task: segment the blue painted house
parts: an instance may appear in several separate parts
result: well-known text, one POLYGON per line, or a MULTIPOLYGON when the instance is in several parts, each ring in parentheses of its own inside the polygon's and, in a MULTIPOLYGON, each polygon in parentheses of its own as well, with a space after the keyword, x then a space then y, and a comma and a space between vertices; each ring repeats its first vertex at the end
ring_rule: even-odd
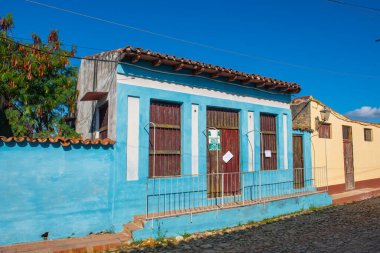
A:
POLYGON ((332 202, 325 189, 317 188, 315 173, 311 168, 310 132, 292 129, 292 117, 290 107, 291 95, 300 91, 300 85, 261 76, 137 48, 128 47, 95 55, 82 60, 78 78, 78 96, 76 130, 86 139, 113 139, 116 144, 106 146, 94 143, 88 147, 74 142, 69 148, 58 147, 54 143, 42 144, 26 142, 0 141, 0 176, 6 176, 0 185, 0 192, 3 203, 12 203, 11 208, 0 204, 0 212, 8 214, 0 222, 0 243, 8 243, 39 240, 39 234, 49 230, 52 238, 86 235, 91 232, 109 230, 121 232, 124 225, 139 217, 146 226, 132 233, 134 239, 175 235, 226 227, 296 211, 314 206, 328 205, 332 202), (7 191, 23 192, 24 200, 7 196, 7 191), (42 155, 51 153, 49 162, 40 169, 42 155), (18 227, 21 215, 28 226, 20 233, 18 227), (29 163, 13 162, 13 157, 24 157, 29 163), (31 206, 25 210, 20 206, 31 206), (27 169, 30 173, 22 174, 27 169))

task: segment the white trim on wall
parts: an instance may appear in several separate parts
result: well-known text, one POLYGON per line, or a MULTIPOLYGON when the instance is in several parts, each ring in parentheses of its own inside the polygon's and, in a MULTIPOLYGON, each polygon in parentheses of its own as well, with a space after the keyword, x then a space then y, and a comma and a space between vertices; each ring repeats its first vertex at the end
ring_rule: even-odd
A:
POLYGON ((284 157, 284 169, 287 170, 288 168, 288 137, 287 120, 287 115, 285 114, 283 114, 283 137, 284 157))
POLYGON ((134 180, 138 180, 138 174, 139 152, 139 98, 135 97, 128 97, 127 112, 127 152, 127 180, 130 181, 134 180))
POLYGON ((290 109, 290 104, 288 103, 277 101, 247 96, 236 95, 229 93, 202 88, 194 87, 172 83, 160 81, 153 80, 137 77, 128 76, 128 75, 117 74, 117 82, 122 84, 126 84, 130 85, 163 90, 178 92, 215 98, 224 99, 255 104, 274 107, 285 109, 290 109))
POLYGON ((247 147, 248 153, 248 171, 250 172, 254 171, 254 149, 255 145, 254 140, 254 112, 248 112, 248 118, 247 116, 248 122, 248 149, 247 147))
POLYGON ((199 155, 199 151, 198 132, 198 118, 199 106, 196 104, 192 104, 192 134, 191 136, 192 140, 191 144, 192 152, 192 175, 198 175, 199 167, 198 169, 199 159, 198 161, 199 155))

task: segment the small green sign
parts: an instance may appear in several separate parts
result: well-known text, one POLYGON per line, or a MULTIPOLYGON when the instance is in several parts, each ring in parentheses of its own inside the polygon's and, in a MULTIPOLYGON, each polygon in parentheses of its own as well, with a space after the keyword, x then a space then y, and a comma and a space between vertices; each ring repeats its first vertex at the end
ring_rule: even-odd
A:
POLYGON ((210 151, 217 151, 221 149, 220 146, 220 130, 214 129, 209 129, 208 132, 208 146, 210 151))
POLYGON ((220 150, 220 144, 218 143, 209 143, 209 150, 212 151, 216 151, 220 150))

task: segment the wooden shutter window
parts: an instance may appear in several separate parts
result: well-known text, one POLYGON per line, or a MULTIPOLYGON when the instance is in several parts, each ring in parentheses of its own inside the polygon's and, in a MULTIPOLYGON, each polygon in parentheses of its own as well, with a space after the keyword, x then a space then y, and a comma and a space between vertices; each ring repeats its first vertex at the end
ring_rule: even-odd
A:
POLYGON ((364 140, 367 141, 372 141, 372 129, 365 128, 364 131, 364 140))
POLYGON ((99 138, 103 139, 108 137, 108 102, 103 105, 99 107, 99 138))
POLYGON ((343 140, 351 141, 352 139, 352 131, 350 126, 342 126, 342 130, 343 140))
POLYGON ((331 138, 331 125, 326 123, 321 123, 321 124, 318 130, 319 138, 331 138))
POLYGON ((149 159, 149 177, 179 176, 181 171, 181 121, 180 104, 171 103, 159 101, 151 101, 150 108, 150 122, 154 123, 156 132, 154 137, 154 126, 150 124, 149 143, 150 152, 149 159))
POLYGON ((277 141, 276 124, 276 116, 268 114, 260 114, 260 119, 261 141, 261 170, 277 170, 277 146, 276 139, 277 141), (266 157, 265 152, 266 151, 271 154, 270 157, 266 157))

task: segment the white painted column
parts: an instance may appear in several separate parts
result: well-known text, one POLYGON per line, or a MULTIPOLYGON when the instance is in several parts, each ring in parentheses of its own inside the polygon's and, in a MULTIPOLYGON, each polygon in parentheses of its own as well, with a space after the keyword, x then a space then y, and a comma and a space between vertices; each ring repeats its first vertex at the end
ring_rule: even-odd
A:
POLYGON ((284 159, 284 169, 287 170, 288 168, 288 137, 287 120, 287 115, 285 114, 283 114, 283 143, 284 151, 283 155, 284 159))
POLYGON ((192 115, 191 138, 191 143, 192 149, 191 153, 192 161, 192 175, 198 175, 199 167, 198 169, 199 163, 199 150, 198 131, 198 116, 199 106, 195 104, 192 104, 192 115))
POLYGON ((254 150, 255 146, 254 139, 254 113, 252 112, 248 112, 248 118, 247 116, 248 122, 248 148, 247 146, 248 154, 248 171, 250 172, 254 171, 254 150))
POLYGON ((130 181, 134 180, 138 180, 138 174, 139 152, 139 98, 133 97, 128 97, 127 114, 127 180, 130 181))

